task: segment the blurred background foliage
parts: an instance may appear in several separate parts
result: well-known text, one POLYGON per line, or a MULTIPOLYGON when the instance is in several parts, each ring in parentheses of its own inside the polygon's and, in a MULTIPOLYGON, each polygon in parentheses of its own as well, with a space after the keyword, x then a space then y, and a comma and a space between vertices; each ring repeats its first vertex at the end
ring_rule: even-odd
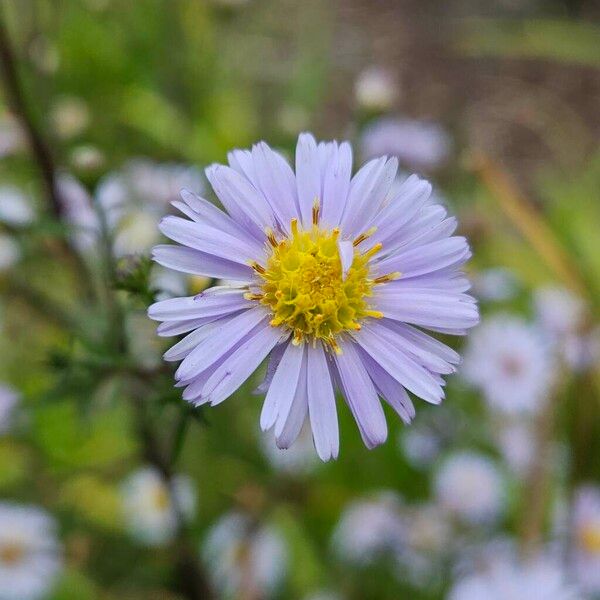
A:
MULTIPOLYGON (((4 0, 3 17, 15 54, 28 112, 47 143, 58 173, 70 173, 92 197, 105 177, 136 157, 203 167, 226 158, 227 151, 263 139, 291 157, 298 132, 309 128, 321 139, 351 139, 359 150, 364 129, 384 114, 439 123, 453 142, 445 164, 424 169, 474 247, 473 278, 500 267, 508 272, 516 290, 504 299, 481 298, 483 317, 505 310, 533 320, 532 299, 536 290, 548 284, 568 289, 584 301, 588 330, 597 323, 600 304, 600 12, 595 2, 530 0, 422 2, 413 1, 169 0, 4 0), (381 105, 365 103, 357 90, 362 72, 374 66, 391 75, 388 99, 381 105)), ((479 395, 458 376, 449 378, 446 404, 440 408, 418 403, 415 427, 431 432, 439 450, 425 468, 405 456, 404 427, 391 413, 389 442, 373 451, 365 451, 347 409, 340 410, 342 450, 339 461, 289 473, 272 465, 257 425, 261 402, 251 394, 255 379, 219 408, 199 413, 184 406, 159 355, 166 348, 143 316, 152 292, 148 262, 118 263, 113 273, 101 253, 84 258, 86 277, 60 245, 72 231, 53 218, 32 152, 17 143, 1 154, 0 184, 17 186, 29 199, 38 217, 24 228, 4 223, 0 229, 19 243, 20 261, 0 274, 0 380, 18 391, 21 401, 10 432, 0 435, 0 498, 43 507, 59 521, 63 568, 45 597, 60 600, 202 597, 182 584, 180 547, 201 562, 200 547, 213 523, 233 509, 276 528, 286 547, 260 559, 282 564, 285 571, 274 588, 237 590, 231 597, 301 599, 326 588, 348 599, 445 598, 452 584, 456 557, 475 540, 521 533, 531 480, 510 475, 505 481, 506 508, 498 526, 465 533, 427 585, 415 585, 384 560, 356 569, 337 557, 330 538, 345 507, 354 500, 391 489, 409 506, 432 501, 432 477, 450 450, 470 449, 494 458, 503 474, 511 471, 493 438, 496 422, 479 395), (123 508, 122 481, 145 462, 160 467, 147 436, 157 436, 170 470, 190 476, 199 506, 177 540, 148 549, 131 535, 123 508), (115 321, 137 319, 127 352, 116 351, 115 321)), ((545 466, 551 471, 542 515, 544 538, 553 537, 553 509, 582 482, 600 481, 599 406, 600 375, 595 363, 561 375, 561 394, 551 435, 562 452, 545 466)), ((18 117, 4 89, 0 149, 5 147, 18 117)), ((187 281, 187 290, 199 290, 209 282, 187 281)))

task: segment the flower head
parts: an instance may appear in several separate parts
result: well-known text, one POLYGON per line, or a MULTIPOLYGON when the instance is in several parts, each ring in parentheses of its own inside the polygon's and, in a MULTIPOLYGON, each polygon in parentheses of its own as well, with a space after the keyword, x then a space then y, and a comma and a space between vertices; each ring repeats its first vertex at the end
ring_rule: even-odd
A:
POLYGON ((7 431, 11 428, 16 407, 20 399, 20 394, 10 386, 4 384, 0 384, 0 434, 1 434, 7 431))
POLYGON ((6 502, 0 502, 0 600, 36 600, 46 596, 54 584, 61 567, 62 559, 54 520, 42 510, 34 507, 18 505, 6 502))
POLYGON ((489 318, 472 335, 466 353, 462 372, 467 381, 481 390, 490 408, 506 414, 532 413, 538 410, 545 400, 553 381, 553 364, 551 354, 543 337, 536 328, 515 316, 502 314, 489 318))
POLYGON ((575 587, 568 583, 564 570, 559 562, 550 556, 543 555, 533 560, 519 560, 516 556, 510 557, 503 557, 492 562, 482 571, 467 575, 456 583, 448 596, 449 600, 479 600, 484 598, 491 600, 530 600, 536 598, 547 600, 577 600, 581 598, 575 587))
POLYGON ((148 546, 159 546, 170 542, 177 532, 179 514, 186 519, 191 519, 194 514, 196 506, 196 493, 192 482, 188 477, 181 475, 174 477, 171 491, 158 472, 154 468, 146 467, 138 470, 130 475, 125 481, 122 487, 122 497, 125 522, 127 528, 133 537, 141 543, 148 546), (173 500, 173 495, 176 499, 176 506, 173 500))
POLYGON ((345 509, 335 530, 332 539, 333 548, 338 556, 343 560, 349 563, 361 565, 368 564, 380 558, 395 558, 404 548, 407 542, 408 531, 401 515, 401 502, 395 492, 381 492, 374 498, 354 501, 345 509))
POLYGON ((365 444, 371 448, 386 440, 387 427, 379 396, 389 403, 406 423, 415 415, 407 390, 436 405, 443 399, 443 375, 454 372, 458 354, 418 328, 459 335, 478 322, 478 312, 460 268, 471 254, 465 239, 452 235, 457 224, 440 205, 427 203, 432 186, 413 175, 393 195, 389 194, 397 169, 397 159, 380 158, 369 162, 351 178, 352 154, 348 143, 317 143, 309 133, 299 136, 295 174, 283 157, 261 142, 250 151, 235 151, 229 154, 230 166, 213 165, 205 172, 226 212, 188 191, 181 192, 183 200, 172 203, 189 218, 170 216, 162 220, 161 232, 185 247, 159 246, 154 249, 154 260, 166 267, 193 274, 233 280, 240 284, 213 287, 194 297, 168 299, 150 306, 149 317, 162 322, 159 335, 173 335, 191 332, 164 355, 167 360, 183 360, 175 375, 185 399, 195 404, 218 404, 232 394, 270 354, 261 424, 263 430, 274 429, 278 447, 287 448, 294 442, 308 416, 318 454, 324 461, 338 456, 339 446, 335 388, 340 389, 355 417, 365 444))
POLYGON ((383 117, 367 125, 363 133, 361 143, 362 154, 365 159, 369 159, 385 154, 397 157, 403 167, 426 171, 440 167, 447 161, 451 145, 449 136, 438 124, 392 117, 383 117))
POLYGON ((370 66, 362 71, 359 75, 355 83, 355 95, 357 103, 362 107, 368 110, 387 110, 392 106, 398 95, 398 87, 395 78, 391 72, 385 68, 380 66, 370 66))
POLYGON ((437 473, 434 485, 437 499, 441 507, 460 520, 469 524, 479 524, 492 522, 497 519, 503 508, 504 499, 503 494, 503 482, 501 474, 493 461, 485 456, 466 451, 461 451, 447 457, 437 473))
POLYGON ((251 597, 267 598, 273 594, 282 582, 287 568, 287 550, 284 539, 274 527, 258 524, 245 514, 235 512, 224 515, 209 531, 202 547, 202 555, 209 568, 215 587, 222 592, 224 597, 239 597, 242 589, 251 597))
POLYGON ((35 212, 30 198, 21 190, 15 186, 11 185, 0 185, 0 221, 14 227, 17 227, 29 225, 35 218, 35 212))
POLYGON ((159 239, 157 228, 158 221, 166 214, 169 203, 175 199, 182 188, 202 189, 203 183, 200 171, 195 168, 179 164, 158 164, 145 159, 136 159, 127 163, 120 171, 110 174, 103 179, 97 189, 96 198, 99 206, 103 210, 109 227, 114 236, 114 251, 117 256, 147 252, 159 239))
POLYGON ((574 501, 572 525, 573 553, 572 557, 574 572, 582 588, 592 594, 600 594, 600 486, 586 485, 579 488, 576 492, 574 501))

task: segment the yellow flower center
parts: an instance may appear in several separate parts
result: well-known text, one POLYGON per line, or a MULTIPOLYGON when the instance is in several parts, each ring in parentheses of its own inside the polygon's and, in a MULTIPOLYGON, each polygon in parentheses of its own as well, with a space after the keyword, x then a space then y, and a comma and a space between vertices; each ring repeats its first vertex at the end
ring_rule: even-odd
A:
POLYGON ((8 566, 13 566, 19 563, 24 556, 25 552, 23 545, 16 541, 14 542, 9 542, 3 545, 0 545, 0 562, 8 566))
POLYGON ((396 274, 373 279, 369 277, 369 259, 381 249, 381 244, 377 244, 363 254, 355 247, 369 235, 365 233, 354 241, 354 254, 351 264, 344 275, 338 245, 339 229, 323 230, 317 226, 318 210, 313 211, 313 227, 308 230, 300 230, 295 219, 291 223, 291 236, 278 241, 272 231, 267 233, 272 250, 265 268, 253 262, 252 266, 262 280, 261 293, 250 293, 245 297, 258 301, 269 308, 273 315, 270 325, 283 327, 292 331, 295 344, 299 344, 306 338, 312 341, 323 340, 339 353, 339 349, 335 337, 342 332, 359 330, 361 320, 367 317, 381 318, 383 314, 370 308, 368 301, 374 285, 396 278, 396 274))
POLYGON ((600 554, 600 524, 591 524, 580 529, 579 536, 581 546, 588 552, 594 554, 600 554))
POLYGON ((164 511, 170 507, 170 498, 168 490, 162 485, 155 488, 153 495, 153 499, 154 505, 157 510, 164 511))

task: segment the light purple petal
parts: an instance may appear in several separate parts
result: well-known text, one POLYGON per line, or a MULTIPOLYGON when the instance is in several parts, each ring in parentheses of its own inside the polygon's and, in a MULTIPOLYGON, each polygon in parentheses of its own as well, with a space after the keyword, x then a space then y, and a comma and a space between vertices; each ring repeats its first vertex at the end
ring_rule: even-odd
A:
POLYGON ((207 200, 185 189, 181 191, 181 196, 184 202, 176 201, 171 203, 194 221, 208 224, 217 229, 219 229, 232 236, 243 239, 247 244, 252 244, 256 247, 259 243, 245 228, 240 225, 229 216, 207 200))
POLYGON ((193 349, 183 361, 176 372, 176 379, 187 379, 212 364, 257 326, 262 323, 268 323, 270 317, 260 308, 253 308, 227 321, 219 330, 218 335, 211 336, 205 339, 193 349))
POLYGON ((264 239, 264 227, 275 227, 272 210, 264 197, 252 184, 248 179, 230 167, 219 165, 213 165, 206 170, 206 174, 216 194, 234 220, 245 227, 259 239, 264 239))
POLYGON ((354 238, 365 231, 365 224, 370 223, 373 218, 381 209, 384 201, 390 190, 396 176, 398 165, 398 161, 395 157, 386 161, 383 165, 372 178, 368 185, 364 186, 357 190, 358 197, 354 197, 353 188, 351 188, 348 210, 345 216, 349 215, 343 224, 344 234, 354 238))
POLYGON ((281 329, 272 327, 266 323, 263 327, 259 328, 237 349, 231 355, 225 362, 216 369, 208 380, 202 393, 208 398, 212 406, 219 404, 237 390, 262 362, 273 348, 282 338, 281 329))
POLYGON ((372 382, 352 342, 347 341, 343 344, 342 353, 334 357, 340 380, 346 400, 353 414, 365 445, 369 448, 373 448, 383 443, 387 437, 387 426, 383 410, 372 382))
POLYGON ((231 289, 220 293, 212 294, 201 294, 189 297, 172 298, 153 303, 148 310, 148 315, 151 319, 159 321, 170 321, 186 319, 196 319, 206 317, 215 316, 253 307, 252 303, 244 298, 244 290, 231 289))
POLYGON ((175 216, 167 216, 161 220, 159 228, 165 236, 187 247, 227 260, 245 265, 251 260, 264 260, 264 252, 260 245, 246 243, 241 239, 229 235, 211 226, 191 221, 175 216))
POLYGON ((286 232, 290 232, 290 223, 293 218, 298 216, 298 208, 295 176, 287 161, 278 153, 273 151, 266 143, 262 142, 254 146, 252 152, 255 168, 255 176, 259 186, 277 218, 282 230, 286 232))
POLYGON ((351 147, 347 142, 343 142, 332 154, 330 158, 330 162, 325 172, 323 184, 323 196, 321 210, 321 221, 324 226, 333 227, 338 226, 345 208, 350 187, 352 164, 352 152, 351 147))
POLYGON ((434 404, 440 404, 444 394, 442 390, 431 373, 415 361, 399 347, 393 344, 386 334, 387 330, 374 322, 368 326, 364 326, 361 331, 357 332, 354 336, 359 345, 395 379, 406 388, 423 399, 434 404))
POLYGON ((300 432, 308 414, 307 383, 307 361, 303 360, 295 395, 287 418, 283 426, 280 435, 276 437, 276 444, 281 449, 287 449, 294 443, 300 432))
POLYGON ((296 171, 297 193, 302 224, 306 227, 310 226, 312 222, 312 208, 315 200, 320 201, 322 193, 321 188, 321 180, 319 156, 316 142, 314 138, 311 134, 304 133, 299 135, 296 151, 296 171))
POLYGON ((399 272, 406 278, 418 276, 451 266, 464 263, 470 256, 470 250, 464 237, 451 237, 408 250, 384 259, 378 263, 378 268, 382 273, 399 272))
POLYGON ((339 451, 339 433, 335 397, 325 354, 321 343, 317 343, 315 347, 307 346, 308 357, 307 368, 307 385, 309 416, 316 449, 322 461, 326 461, 337 458, 339 451))
POLYGON ((338 240, 338 249, 340 257, 342 268, 342 280, 345 281, 347 273, 351 266, 354 258, 354 247, 352 241, 346 241, 338 240))
POLYGON ((400 417, 404 423, 410 423, 416 414, 414 406, 404 387, 393 378, 375 361, 362 349, 360 351, 361 358, 376 388, 380 395, 395 411, 400 417))
POLYGON ((264 432, 271 428, 278 419, 278 415, 281 415, 282 423, 285 422, 296 391, 301 366, 303 358, 303 347, 288 343, 270 384, 263 406, 260 419, 260 425, 264 432))
POLYGON ((191 274, 224 279, 231 279, 250 282, 254 276, 254 272, 249 266, 223 259, 191 248, 168 245, 160 245, 153 248, 152 255, 154 261, 163 266, 178 271, 191 274))

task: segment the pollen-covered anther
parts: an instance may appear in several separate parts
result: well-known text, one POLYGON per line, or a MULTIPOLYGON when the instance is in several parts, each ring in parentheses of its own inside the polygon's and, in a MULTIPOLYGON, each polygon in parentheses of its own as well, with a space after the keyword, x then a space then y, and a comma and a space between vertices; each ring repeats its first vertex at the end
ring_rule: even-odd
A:
POLYGON ((374 284, 381 284, 389 282, 397 279, 401 277, 401 273, 399 272, 394 272, 375 278, 373 281, 374 284))
POLYGON ((261 275, 264 275, 266 271, 264 267, 257 262, 255 261, 250 261, 249 266, 256 272, 261 275))
MULTIPOLYGON (((292 331, 294 345, 307 341, 313 344, 320 340, 337 352, 335 339, 338 334, 360 330, 362 319, 372 316, 379 318, 380 313, 371 309, 368 302, 375 282, 369 276, 369 259, 383 247, 379 243, 363 254, 356 248, 350 267, 343 273, 338 242, 341 231, 337 228, 329 230, 321 229, 314 223, 306 230, 300 229, 297 220, 293 219, 290 225, 291 235, 279 241, 272 251, 262 272, 253 265, 262 280, 262 298, 255 298, 270 310, 272 317, 270 322, 272 326, 285 328, 292 331)), ((318 220, 318 204, 314 204, 312 216, 318 220)))
POLYGON ((318 225, 319 221, 319 216, 320 210, 319 199, 315 198, 312 208, 312 222, 314 226, 318 225))
POLYGON ((277 247, 279 243, 272 229, 267 227, 265 230, 265 234, 267 238, 268 241, 273 248, 277 247))
POLYGON ((263 296, 263 294, 257 293, 248 292, 244 294, 244 298, 247 300, 258 300, 258 301, 262 300, 263 296))
POLYGON ((355 247, 357 246, 365 240, 372 236, 376 231, 378 227, 373 227, 371 228, 365 232, 360 234, 353 242, 353 246, 355 247))

